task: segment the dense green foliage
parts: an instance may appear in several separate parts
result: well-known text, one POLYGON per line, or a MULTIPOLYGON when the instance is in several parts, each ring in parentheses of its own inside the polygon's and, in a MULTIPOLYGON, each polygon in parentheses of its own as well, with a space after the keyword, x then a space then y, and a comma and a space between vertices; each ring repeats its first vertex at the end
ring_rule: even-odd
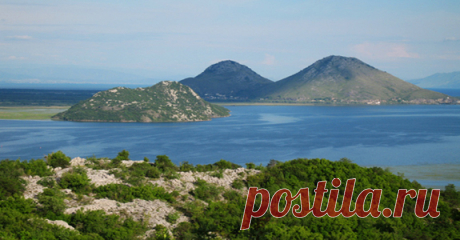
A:
POLYGON ((48 164, 54 168, 59 167, 64 168, 69 166, 70 164, 70 157, 66 156, 62 151, 58 151, 55 153, 48 154, 47 159, 48 164))
POLYGON ((151 184, 142 185, 138 186, 129 186, 121 184, 107 184, 109 185, 99 186, 92 191, 97 194, 96 195, 97 198, 107 198, 115 200, 121 202, 129 202, 137 198, 147 200, 161 199, 170 202, 175 202, 175 198, 172 193, 169 193, 162 187, 155 186, 151 184))
POLYGON ((196 187, 193 191, 193 195, 197 198, 206 201, 215 201, 219 199, 219 194, 223 191, 223 187, 217 187, 213 184, 208 183, 203 180, 199 179, 195 182, 196 187))
POLYGON ((91 191, 90 180, 87 175, 86 170, 82 168, 76 168, 74 167, 73 169, 63 174, 59 182, 59 186, 64 189, 70 189, 75 192, 78 193, 87 193, 91 191))
MULTIPOLYGON (((190 192, 195 199, 186 197, 179 200, 179 192, 167 192, 163 187, 145 183, 141 178, 171 174, 177 174, 178 170, 219 172, 229 168, 235 168, 239 166, 223 160, 212 164, 195 166, 183 162, 179 168, 165 155, 159 155, 153 164, 145 162, 136 163, 129 167, 121 165, 117 173, 127 181, 133 181, 137 178, 140 184, 130 186, 123 184, 112 184, 96 187, 92 186, 83 168, 73 168, 62 175, 57 184, 49 176, 53 173, 43 160, 25 161, 0 160, 0 239, 135 239, 147 230, 146 220, 140 222, 114 215, 108 215, 101 211, 78 211, 73 214, 64 214, 65 202, 70 196, 63 193, 61 188, 69 188, 79 194, 94 194, 98 198, 107 198, 122 202, 129 202, 135 199, 153 200, 158 199, 168 201, 178 212, 171 212, 165 219, 171 223, 177 222, 181 212, 190 218, 190 222, 181 222, 172 230, 173 236, 169 235, 168 230, 163 226, 157 224, 155 236, 146 239, 200 239, 219 238, 234 239, 460 239, 460 194, 451 183, 442 191, 438 209, 442 214, 437 218, 417 218, 414 213, 415 199, 407 198, 402 218, 367 217, 361 218, 354 216, 350 218, 339 217, 333 218, 327 217, 317 218, 310 215, 304 218, 296 218, 290 213, 282 218, 274 218, 267 212, 263 217, 252 219, 251 229, 243 231, 239 230, 246 200, 237 189, 242 189, 246 186, 252 186, 268 189, 271 194, 282 188, 289 188, 293 194, 301 188, 309 187, 311 204, 313 200, 314 190, 318 181, 328 181, 327 190, 332 188, 330 183, 333 178, 341 178, 339 204, 343 195, 346 179, 356 178, 354 202, 358 193, 367 188, 384 190, 379 208, 388 207, 392 209, 399 189, 421 189, 420 184, 408 180, 377 167, 369 168, 361 167, 346 159, 334 162, 323 159, 298 159, 286 162, 272 161, 258 174, 248 176, 246 181, 237 178, 232 184, 233 190, 227 190, 200 179, 195 182, 196 188, 190 192), (25 182, 20 178, 30 174, 42 176, 41 184, 48 186, 37 197, 39 204, 22 196, 25 182), (44 219, 63 220, 78 231, 69 230, 47 223, 44 219)), ((101 160, 94 158, 91 163, 104 169, 114 168, 109 161, 103 165, 97 165, 101 160)), ((323 200, 323 209, 328 202, 323 200)), ((261 203, 257 200, 255 209, 261 203)), ((247 164, 253 168, 258 168, 252 164, 247 164)), ((286 204, 281 200, 281 208, 286 204)))
POLYGON ((198 121, 209 120, 214 117, 220 117, 229 116, 229 110, 223 107, 211 104, 202 99, 188 87, 177 82, 161 82, 153 86, 145 88, 132 89, 120 87, 97 93, 92 97, 73 106, 68 110, 54 116, 53 119, 71 121, 92 121, 115 122, 166 122, 189 121, 198 121))
POLYGON ((25 189, 24 187, 25 181, 19 177, 25 175, 30 175, 32 176, 37 175, 41 177, 48 176, 52 175, 52 170, 48 168, 47 164, 42 160, 33 160, 28 161, 12 160, 2 160, 0 163, 0 200, 12 196, 16 194, 22 194, 25 189))
MULTIPOLYGON (((252 219, 251 229, 244 231, 239 231, 245 203, 245 199, 241 195, 227 192, 223 196, 228 201, 217 201, 210 197, 200 197, 211 195, 201 193, 204 183, 198 182, 199 188, 195 192, 196 196, 209 202, 207 207, 196 202, 186 205, 184 213, 191 217, 192 223, 182 226, 184 232, 179 233, 175 236, 192 236, 196 238, 212 237, 218 235, 228 238, 253 239, 356 239, 458 239, 460 235, 460 214, 458 209, 454 207, 454 202, 458 200, 458 193, 450 187, 441 193, 441 199, 438 208, 442 215, 435 219, 430 217, 424 218, 417 218, 414 213, 415 200, 407 198, 402 218, 374 218, 370 217, 364 218, 352 217, 347 219, 340 216, 336 218, 325 217, 315 218, 311 214, 304 218, 295 218, 290 212, 285 218, 275 218, 266 213, 262 218, 252 219), (445 196, 445 192, 451 192, 445 196)), ((278 163, 265 169, 262 173, 248 177, 248 185, 268 189, 271 194, 282 188, 287 188, 296 193, 299 188, 309 187, 311 196, 318 181, 324 180, 328 181, 328 189, 332 188, 330 182, 335 176, 342 180, 341 190, 343 195, 346 179, 357 178, 354 197, 355 201, 358 192, 366 188, 383 189, 381 207, 394 207, 394 203, 398 189, 418 189, 422 187, 418 184, 402 178, 380 168, 364 168, 350 162, 346 159, 336 162, 320 159, 298 159, 282 163, 278 163)))
MULTIPOLYGON (((77 239, 81 240, 92 239, 133 239, 146 231, 147 229, 144 223, 134 221, 130 218, 122 220, 118 215, 108 215, 101 211, 93 211, 79 212, 71 215, 63 214, 65 207, 64 200, 67 196, 58 189, 52 187, 51 178, 43 178, 42 184, 46 185, 50 188, 45 188, 43 192, 37 195, 39 206, 31 199, 24 199, 23 195, 25 182, 21 177, 29 175, 37 175, 43 177, 52 175, 52 170, 48 168, 46 162, 42 160, 20 161, 2 160, 0 163, 0 239, 77 239), (78 230, 79 232, 67 229, 48 223, 43 218, 52 219, 60 219, 65 221, 78 230)), ((87 178, 85 172, 81 169, 77 168, 70 171, 68 175, 64 174, 58 186, 73 188, 78 191, 88 186, 87 178)), ((160 193, 168 194, 160 191, 156 194, 163 197, 160 193)))
POLYGON ((129 152, 124 149, 125 150, 123 150, 120 152, 118 154, 116 158, 116 159, 123 160, 130 160, 129 157, 129 152))

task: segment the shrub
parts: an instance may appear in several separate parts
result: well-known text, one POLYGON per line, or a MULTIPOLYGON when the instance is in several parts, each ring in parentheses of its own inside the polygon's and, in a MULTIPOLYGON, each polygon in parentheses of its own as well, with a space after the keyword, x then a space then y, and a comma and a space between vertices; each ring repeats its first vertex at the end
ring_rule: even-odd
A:
POLYGON ((115 158, 111 160, 111 165, 115 167, 121 166, 120 165, 122 161, 122 160, 118 158, 115 158))
POLYGON ((145 157, 144 157, 143 161, 146 163, 149 163, 150 162, 149 158, 145 157))
POLYGON ((109 185, 100 186, 93 190, 97 198, 107 198, 115 200, 121 202, 129 202, 136 198, 140 199, 149 200, 160 199, 165 200, 169 202, 175 202, 175 198, 162 187, 160 187, 150 184, 143 185, 130 187, 122 184, 107 184, 109 185))
POLYGON ((23 214, 27 214, 32 213, 36 206, 35 202, 31 199, 26 199, 22 196, 18 197, 9 197, 4 200, 5 201, 0 201, 0 208, 13 209, 23 214))
POLYGON ((45 187, 52 188, 54 187, 56 183, 54 179, 55 178, 49 177, 45 177, 41 179, 36 183, 39 184, 45 187))
POLYGON ((19 177, 24 175, 24 171, 19 160, 14 161, 10 160, 4 160, 0 162, 0 200, 16 194, 22 195, 25 189, 23 184, 27 182, 19 177))
POLYGON ((248 169, 255 169, 256 165, 255 164, 251 162, 252 163, 246 163, 247 170, 248 169))
POLYGON ((166 221, 172 224, 176 223, 176 221, 180 218, 180 214, 179 212, 173 212, 175 213, 170 213, 168 216, 167 214, 166 221))
POLYGON ((198 239, 198 238, 193 232, 193 227, 191 223, 189 222, 180 222, 177 227, 173 230, 173 234, 176 239, 198 239))
POLYGON ((60 191, 59 189, 53 188, 45 188, 43 192, 37 195, 39 202, 42 206, 39 208, 39 212, 41 212, 41 215, 47 218, 52 219, 63 214, 64 209, 65 210, 66 206, 64 202, 65 194, 60 191))
POLYGON ((207 183, 206 181, 199 179, 194 184, 198 186, 193 190, 193 195, 199 199, 200 199, 204 201, 215 201, 219 199, 219 195, 223 190, 223 188, 215 186, 214 184, 207 183))
POLYGON ((134 221, 131 217, 123 220, 119 216, 114 214, 108 215, 102 210, 92 211, 84 211, 79 210, 74 214, 70 215, 68 223, 81 233, 87 234, 91 233, 96 234, 104 239, 137 239, 137 235, 138 236, 146 231, 147 229, 146 225, 140 222, 134 221))
POLYGON ((217 171, 213 172, 215 173, 210 174, 210 176, 219 178, 223 178, 223 171, 221 170, 217 171))
POLYGON ((122 151, 118 153, 117 157, 114 159, 125 160, 130 160, 129 157, 129 152, 125 150, 122 150, 122 151))
POLYGON ((241 189, 245 186, 245 182, 243 180, 239 179, 235 179, 232 183, 232 187, 236 189, 241 189))
POLYGON ((185 162, 181 162, 180 165, 179 170, 183 172, 192 171, 194 171, 195 170, 193 165, 189 163, 187 162, 189 161, 183 161, 185 162))
POLYGON ((65 168, 69 166, 70 164, 70 157, 66 156, 62 151, 58 151, 55 153, 48 154, 47 159, 48 165, 52 166, 54 168, 58 167, 65 168))
POLYGON ((148 239, 163 240, 171 240, 173 239, 172 236, 170 236, 169 232, 166 227, 160 224, 159 224, 155 226, 155 235, 148 239))
POLYGON ((155 167, 156 167, 163 173, 169 172, 173 171, 173 172, 177 171, 177 166, 170 160, 168 156, 164 155, 158 155, 156 158, 155 163, 155 167))
POLYGON ((25 174, 29 175, 34 176, 36 175, 41 177, 54 175, 53 174, 53 170, 49 168, 47 164, 44 160, 40 159, 36 160, 32 159, 29 161, 23 161, 21 164, 24 170, 25 174))
POLYGON ((90 190, 90 180, 87 175, 85 169, 81 168, 73 168, 72 170, 67 172, 63 174, 58 185, 62 188, 66 189, 70 189, 75 192, 80 193, 89 192, 90 190))
POLYGON ((236 169, 241 167, 240 165, 221 159, 221 160, 213 164, 216 166, 220 169, 236 169))
POLYGON ((169 172, 165 174, 164 177, 165 178, 169 180, 176 179, 180 179, 181 175, 179 173, 175 172, 169 172))

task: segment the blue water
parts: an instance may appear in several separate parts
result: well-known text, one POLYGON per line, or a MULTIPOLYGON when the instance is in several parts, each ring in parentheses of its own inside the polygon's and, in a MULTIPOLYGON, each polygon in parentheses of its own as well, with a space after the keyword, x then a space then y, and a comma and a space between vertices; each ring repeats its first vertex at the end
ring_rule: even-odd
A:
POLYGON ((209 164, 224 159, 243 165, 248 162, 267 164, 270 159, 283 161, 298 158, 323 158, 334 160, 346 157, 363 166, 387 166, 453 163, 460 164, 460 106, 447 105, 425 106, 410 105, 404 106, 229 106, 232 116, 227 118, 220 118, 205 122, 179 123, 92 123, 49 121, 0 120, 0 159, 20 159, 42 158, 45 154, 60 150, 72 157, 81 156, 114 157, 123 149, 129 150, 131 159, 141 159, 145 156, 153 160, 156 155, 166 154, 176 163, 187 161, 194 164, 209 164))

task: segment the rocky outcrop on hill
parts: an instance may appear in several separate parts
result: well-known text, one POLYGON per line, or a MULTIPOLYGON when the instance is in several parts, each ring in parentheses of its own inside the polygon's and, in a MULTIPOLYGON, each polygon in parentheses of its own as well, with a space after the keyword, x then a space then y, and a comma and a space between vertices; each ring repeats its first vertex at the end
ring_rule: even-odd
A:
MULTIPOLYGON (((170 230, 175 228, 182 222, 189 221, 189 218, 176 209, 171 203, 157 199, 148 201, 141 199, 135 199, 130 202, 120 202, 105 198, 97 199, 94 194, 84 195, 79 195, 69 189, 60 189, 67 196, 64 202, 67 207, 63 213, 74 214, 79 210, 88 211, 102 210, 107 214, 117 214, 123 218, 130 217, 134 220, 146 222, 148 227, 153 228, 157 225, 162 225, 170 230), (173 222, 166 220, 172 214, 178 214, 177 219, 173 222)), ((175 191, 182 197, 179 201, 183 202, 197 200, 191 193, 196 187, 194 183, 200 179, 225 189, 232 189, 232 184, 237 179, 245 180, 247 176, 258 173, 258 170, 252 170, 241 168, 236 169, 228 169, 221 171, 221 177, 215 177, 216 171, 204 172, 177 172, 179 177, 176 179, 168 179, 162 176, 160 178, 147 181, 153 185, 164 188, 169 193, 175 191)), ((110 184, 120 184, 131 186, 131 184, 125 182, 106 169, 91 169, 94 163, 85 159, 76 157, 70 161, 70 167, 66 168, 62 168, 58 167, 53 169, 54 175, 47 177, 53 179, 58 183, 65 173, 74 171, 73 168, 83 168, 94 187, 102 186, 110 184)), ((42 178, 38 176, 30 176, 22 178, 27 182, 24 197, 32 199, 38 202, 37 195, 43 192, 46 187, 38 183, 42 178)), ((48 220, 49 223, 55 224, 67 228, 72 229, 74 228, 63 221, 52 221, 48 220)), ((129 160, 120 162, 125 167, 129 167, 135 164, 142 163, 145 161, 133 161, 129 160)), ((247 193, 247 188, 241 189, 233 189, 239 192, 243 195, 247 193)), ((109 160, 100 159, 101 162, 108 163, 109 160)), ((201 203, 207 205, 206 201, 201 203)), ((114 168, 115 171, 120 169, 114 168)))

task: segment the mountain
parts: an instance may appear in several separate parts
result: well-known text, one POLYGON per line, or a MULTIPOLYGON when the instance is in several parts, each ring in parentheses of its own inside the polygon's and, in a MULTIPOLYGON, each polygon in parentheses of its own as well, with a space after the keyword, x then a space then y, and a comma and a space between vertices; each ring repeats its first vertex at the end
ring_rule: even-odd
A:
POLYGON ((273 84, 273 82, 259 75, 246 66, 245 66, 233 61, 228 60, 226 61, 222 61, 207 68, 204 72, 193 78, 187 78, 179 82, 190 87, 198 94, 205 99, 210 100, 245 100, 253 98, 255 93, 261 88, 267 85, 273 84))
POLYGON ((308 67, 293 75, 279 81, 261 90, 258 97, 266 100, 298 102, 329 102, 381 104, 379 102, 420 103, 424 103, 449 102, 448 95, 424 89, 402 80, 375 68, 355 58, 336 56, 330 56, 317 61, 308 67))
POLYGON ((68 110, 53 116, 53 120, 78 121, 119 122, 177 122, 200 121, 210 120, 212 118, 229 116, 229 110, 225 108, 206 102, 190 88, 177 82, 164 81, 150 87, 134 89, 119 87, 97 93, 92 97, 73 106, 68 110))
POLYGON ((456 72, 446 73, 437 73, 427 77, 419 79, 408 80, 408 82, 410 82, 420 87, 425 88, 445 88, 460 89, 460 71, 456 72))

